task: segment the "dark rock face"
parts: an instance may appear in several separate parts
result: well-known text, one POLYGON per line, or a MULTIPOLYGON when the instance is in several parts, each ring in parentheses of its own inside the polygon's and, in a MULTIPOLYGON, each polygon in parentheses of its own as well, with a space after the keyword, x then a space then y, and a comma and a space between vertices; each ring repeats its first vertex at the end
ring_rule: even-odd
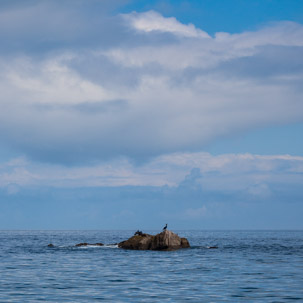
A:
POLYGON ((176 250, 182 248, 189 248, 190 244, 186 238, 181 238, 176 234, 168 230, 164 230, 164 231, 154 236, 154 235, 145 234, 139 235, 135 235, 127 240, 119 243, 118 247, 125 249, 144 250, 167 250, 165 251, 176 250))
POLYGON ((189 248, 190 246, 189 241, 185 238, 181 238, 181 244, 182 248, 189 248))
POLYGON ((96 243, 92 244, 84 242, 85 243, 80 243, 75 245, 76 247, 89 246, 93 245, 94 246, 102 246, 105 244, 101 243, 96 243))
POLYGON ((150 247, 151 241, 154 236, 148 234, 142 233, 142 235, 135 235, 133 236, 127 240, 119 243, 118 246, 118 247, 126 249, 142 250, 146 250, 150 249, 150 247))

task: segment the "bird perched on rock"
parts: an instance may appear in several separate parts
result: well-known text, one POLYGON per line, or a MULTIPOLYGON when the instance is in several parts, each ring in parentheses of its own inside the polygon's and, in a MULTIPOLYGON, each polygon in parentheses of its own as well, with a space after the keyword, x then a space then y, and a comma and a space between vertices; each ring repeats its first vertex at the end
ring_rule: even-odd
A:
POLYGON ((137 235, 142 236, 143 235, 142 231, 138 230, 137 230, 134 235, 137 235))
POLYGON ((163 229, 164 232, 167 228, 167 223, 163 229))

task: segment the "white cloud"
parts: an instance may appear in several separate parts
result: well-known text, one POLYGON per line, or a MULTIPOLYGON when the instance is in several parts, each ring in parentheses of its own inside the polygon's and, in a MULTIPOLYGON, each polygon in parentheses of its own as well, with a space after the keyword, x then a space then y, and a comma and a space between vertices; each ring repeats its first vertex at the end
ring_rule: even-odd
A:
POLYGON ((246 32, 238 34, 231 34, 222 32, 216 33, 215 37, 217 42, 224 44, 229 43, 233 48, 240 49, 251 49, 260 46, 268 45, 289 46, 303 46, 303 38, 302 25, 292 22, 276 22, 257 31, 253 32, 246 32))
POLYGON ((5 77, 0 83, 1 90, 3 94, 1 98, 2 102, 10 102, 15 101, 22 102, 26 104, 77 104, 86 101, 101 101, 110 99, 115 97, 115 93, 106 91, 102 86, 94 84, 79 75, 64 63, 73 59, 74 55, 65 54, 54 58, 51 58, 41 62, 37 62, 27 57, 21 57, 9 62, 0 62, 0 66, 4 72, 5 77))
POLYGON ((177 35, 185 37, 202 38, 209 38, 209 35, 205 32, 197 28, 192 24, 185 25, 181 23, 173 17, 165 18, 160 14, 154 11, 147 11, 149 12, 139 13, 134 12, 124 16, 124 18, 129 21, 134 28, 140 31, 149 32, 155 31, 171 33, 177 35))
POLYGON ((301 184, 303 180, 303 157, 284 155, 265 156, 249 154, 226 154, 215 156, 208 153, 179 153, 161 156, 141 165, 135 165, 126 159, 114 160, 89 166, 68 167, 57 165, 39 164, 21 159, 14 159, 0 166, 0 187, 8 187, 9 185, 32 186, 76 187, 81 186, 87 187, 128 186, 163 186, 167 185, 173 187, 195 185, 196 190, 198 184, 203 190, 220 191, 245 191, 253 195, 270 195, 269 183, 281 184, 301 184), (197 175, 196 171, 202 172, 197 175), (195 173, 191 173, 194 168, 195 173))
POLYGON ((206 144, 223 136, 231 136, 236 133, 264 126, 299 122, 303 122, 302 85, 303 66, 302 62, 303 26, 293 23, 278 23, 254 32, 246 32, 239 34, 218 33, 214 38, 209 37, 201 30, 191 25, 184 25, 174 18, 166 18, 155 12, 145 12, 115 17, 119 31, 125 35, 102 36, 106 44, 101 38, 85 50, 74 47, 66 48, 60 44, 57 50, 40 56, 31 52, 0 57, 0 107, 0 142, 34 159, 56 163, 78 163, 124 156, 140 159, 189 150, 201 151, 206 144), (171 32, 179 38, 170 40, 154 38, 171 32), (127 23, 120 22, 121 18, 127 23))
MULTIPOLYGON (((152 63, 159 63, 167 68, 174 70, 178 70, 186 68, 207 68, 214 67, 223 62, 238 58, 244 58, 253 56, 262 52, 261 47, 268 46, 289 46, 297 47, 303 46, 303 26, 292 22, 277 23, 254 32, 245 32, 240 34, 216 33, 215 38, 203 39, 198 39, 198 35, 192 35, 193 39, 180 39, 179 43, 172 42, 160 45, 156 43, 153 45, 148 44, 135 47, 125 48, 111 49, 105 53, 112 59, 121 64, 128 66, 142 66, 152 63)), ((132 24, 137 21, 152 20, 157 23, 159 18, 166 20, 170 20, 170 18, 165 18, 153 12, 138 13, 127 15, 127 19, 130 19, 132 24)), ((174 19, 180 26, 185 26, 174 19)), ((145 32, 144 28, 135 27, 139 29, 145 32)))

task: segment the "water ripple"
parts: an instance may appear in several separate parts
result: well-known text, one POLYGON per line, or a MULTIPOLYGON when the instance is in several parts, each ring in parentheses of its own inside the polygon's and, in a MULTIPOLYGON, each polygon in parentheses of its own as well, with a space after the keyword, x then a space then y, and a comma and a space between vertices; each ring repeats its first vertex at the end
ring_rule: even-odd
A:
POLYGON ((116 243, 125 239, 132 235, 132 231, 34 231, 1 231, 0 236, 0 286, 1 302, 130 302, 267 302, 280 302, 303 301, 303 232, 231 232, 179 231, 180 235, 187 237, 193 248, 170 252, 120 250, 116 245, 75 247, 76 243, 86 242, 91 243, 116 243), (53 243, 55 247, 47 247, 48 243, 53 243), (218 249, 207 249, 216 245, 218 249))

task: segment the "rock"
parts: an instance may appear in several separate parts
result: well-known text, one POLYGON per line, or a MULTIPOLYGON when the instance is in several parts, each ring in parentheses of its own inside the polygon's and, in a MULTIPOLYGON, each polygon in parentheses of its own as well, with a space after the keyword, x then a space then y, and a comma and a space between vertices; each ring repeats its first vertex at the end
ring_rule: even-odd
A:
POLYGON ((151 241, 154 236, 148 234, 142 233, 142 235, 135 235, 130 238, 127 240, 119 243, 118 246, 118 247, 126 249, 141 250, 149 250, 151 245, 151 241))
POLYGON ((48 243, 48 247, 52 248, 55 247, 51 242, 49 245, 48 243))
POLYGON ((75 245, 76 247, 89 246, 102 246, 105 244, 101 243, 96 243, 92 244, 84 242, 85 243, 80 243, 75 245))
POLYGON ((182 248, 189 248, 190 246, 189 241, 185 238, 181 238, 181 244, 182 248))
POLYGON ((187 248, 191 246, 186 238, 181 238, 176 234, 168 230, 164 230, 164 231, 154 236, 154 235, 145 234, 139 235, 135 235, 125 241, 118 243, 118 247, 125 249, 144 250, 165 250, 167 251, 172 250, 176 250, 182 248, 187 248))

